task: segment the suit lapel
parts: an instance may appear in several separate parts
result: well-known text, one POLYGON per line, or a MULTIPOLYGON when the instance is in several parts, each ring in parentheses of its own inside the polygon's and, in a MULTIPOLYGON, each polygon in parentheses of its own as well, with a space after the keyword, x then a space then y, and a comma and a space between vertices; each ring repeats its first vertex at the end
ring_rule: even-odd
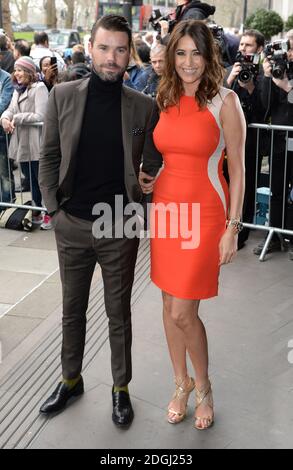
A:
POLYGON ((74 178, 76 163, 76 158, 80 137, 88 92, 88 85, 89 79, 81 82, 73 96, 70 96, 70 108, 69 114, 70 118, 66 127, 66 131, 64 136, 64 140, 66 139, 68 150, 66 153, 67 158, 64 161, 64 176, 60 184, 62 187, 64 193, 70 193, 74 178))
POLYGON ((123 86, 122 89, 122 133, 124 153, 125 171, 125 175, 129 175, 129 172, 133 173, 132 152, 132 137, 133 121, 134 109, 133 102, 132 98, 128 92, 127 87, 123 86))
POLYGON ((78 148, 82 126, 87 97, 88 93, 88 89, 89 79, 86 80, 82 81, 73 97, 72 102, 72 120, 71 137, 72 135, 71 142, 71 150, 69 154, 72 160, 75 156, 78 148))

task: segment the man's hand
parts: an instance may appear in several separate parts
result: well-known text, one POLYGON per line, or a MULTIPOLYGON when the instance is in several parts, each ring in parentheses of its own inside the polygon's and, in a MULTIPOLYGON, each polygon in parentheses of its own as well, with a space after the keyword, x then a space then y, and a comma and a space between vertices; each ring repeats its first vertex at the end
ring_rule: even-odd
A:
POLYGON ((229 87, 231 87, 234 81, 238 76, 241 70, 241 63, 239 62, 235 62, 235 64, 234 64, 230 74, 227 80, 227 83, 229 87))
POLYGON ((265 77, 272 77, 272 73, 271 75, 272 69, 272 65, 268 58, 265 58, 263 62, 263 66, 264 74, 265 77))
POLYGON ((169 29, 169 25, 168 21, 164 20, 160 20, 162 21, 159 21, 159 23, 161 27, 161 38, 162 38, 168 34, 169 29))
POLYGON ((151 176, 141 171, 140 170, 139 177, 139 182, 142 190, 144 194, 149 194, 153 192, 153 188, 155 180, 155 177, 151 177, 151 176))
POLYGON ((266 58, 263 63, 263 65, 264 75, 267 77, 271 77, 273 81, 276 85, 277 86, 282 89, 287 93, 289 93, 293 88, 293 86, 289 83, 292 81, 289 81, 285 71, 284 77, 283 79, 279 79, 272 77, 272 69, 272 65, 270 61, 266 58))
POLYGON ((286 72, 283 79, 279 79, 273 78, 273 82, 280 88, 282 89, 287 93, 289 93, 293 88, 293 87, 290 82, 286 74, 286 72))

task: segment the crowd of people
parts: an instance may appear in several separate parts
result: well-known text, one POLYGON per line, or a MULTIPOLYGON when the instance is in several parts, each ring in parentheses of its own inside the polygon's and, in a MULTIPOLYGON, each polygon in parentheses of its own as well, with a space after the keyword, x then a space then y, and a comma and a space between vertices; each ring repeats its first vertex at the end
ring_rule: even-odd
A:
MULTIPOLYGON (((248 126, 251 122, 290 125, 292 112, 292 104, 286 97, 291 88, 290 81, 285 75, 281 80, 271 77, 271 63, 266 57, 264 67, 260 65, 258 73, 245 83, 237 78, 243 67, 236 57, 237 52, 246 55, 258 55, 262 53, 265 43, 263 35, 255 30, 248 30, 240 37, 224 34, 221 53, 222 61, 226 71, 224 86, 233 89, 239 97, 248 126)), ((1 89, 1 116, 6 109, 16 85, 15 78, 8 79, 5 73, 13 74, 17 60, 21 57, 31 57, 35 65, 35 71, 31 65, 24 70, 29 81, 26 85, 20 85, 17 90, 18 95, 22 94, 21 101, 26 98, 25 87, 29 90, 35 80, 43 82, 49 92, 58 83, 82 78, 88 75, 91 69, 91 58, 85 54, 85 49, 83 45, 78 44, 73 47, 71 57, 64 60, 58 53, 51 50, 47 33, 39 32, 34 35, 34 42, 32 46, 24 39, 15 40, 14 45, 5 34, 0 34, 0 56, 1 78, 6 80, 1 89)), ((168 22, 164 20, 160 21, 161 35, 149 33, 145 35, 135 32, 130 61, 124 76, 124 84, 148 95, 156 97, 158 86, 164 69, 166 45, 170 36, 170 31, 173 20, 168 22)), ((274 157, 272 179, 271 217, 269 222, 271 226, 292 228, 292 209, 287 210, 284 200, 292 184, 291 152, 288 156, 287 186, 284 192, 282 180, 285 171, 284 160, 286 146, 284 133, 277 133, 274 145, 274 157), (284 204, 286 215, 282 217, 284 204)), ((242 217, 244 222, 252 223, 255 215, 255 199, 256 187, 260 186, 261 154, 256 165, 256 153, 257 131, 247 127, 247 133, 245 157, 246 173, 246 190, 242 217)), ((14 160, 13 148, 16 138, 16 132, 11 144, 11 156, 7 156, 5 136, 1 125, 0 130, 0 190, 2 202, 10 202, 15 200, 15 184, 13 176, 14 160)), ((190 18, 206 21, 209 26, 214 24, 209 20, 214 11, 214 7, 199 1, 178 0, 174 15, 175 23, 190 18)), ((33 169, 31 181, 34 201, 38 206, 40 199, 36 175, 38 166, 35 148, 32 152, 33 169)), ((41 214, 36 212, 33 217, 33 223, 41 223, 41 228, 48 229, 52 228, 50 217, 45 213, 41 214)), ((285 244, 282 237, 275 235, 268 248, 268 252, 284 249, 285 244)), ((25 161, 27 156, 17 158, 17 162, 24 161, 21 166, 22 176, 22 184, 24 188, 29 186, 25 161)), ((249 235, 249 228, 244 228, 238 239, 238 249, 244 247, 249 235)), ((259 256, 265 243, 265 238, 253 251, 259 256)), ((288 53, 288 60, 293 62, 293 54, 290 47, 288 53)), ((293 35, 289 32, 287 36, 293 46, 293 35)), ((292 260, 293 254, 291 244, 287 245, 292 260)), ((267 142, 268 136, 262 133, 260 138, 267 142)), ((26 112, 26 100, 21 107, 26 112)), ((32 141, 36 142, 36 134, 32 141)), ((19 128, 17 134, 23 131, 19 128)), ((265 149, 269 154, 267 145, 265 149)))
MULTIPOLYGON (((14 170, 17 165, 21 173, 20 189, 24 191, 28 189, 31 190, 33 203, 38 207, 42 207, 42 197, 40 191, 38 178, 40 150, 41 128, 32 125, 37 122, 43 122, 45 118, 49 91, 58 83, 79 79, 90 74, 91 69, 89 64, 90 60, 86 55, 84 46, 80 44, 73 46, 71 59, 66 64, 61 55, 49 48, 49 39, 46 32, 37 32, 34 36, 34 43, 32 47, 27 40, 20 39, 12 43, 5 34, 0 34, 0 80, 1 84, 0 95, 0 118, 1 122, 0 131, 0 202, 14 202, 16 198, 16 188, 14 170), (5 134, 9 136, 9 148, 7 153, 7 144, 5 134)), ((51 218, 45 211, 33 211, 32 221, 33 225, 39 225, 44 230, 52 229, 51 218)))
MULTIPOLYGON (((198 314, 200 301, 217 295, 220 267, 232 261, 238 249, 244 248, 250 230, 243 230, 242 221, 252 223, 254 215, 256 176, 260 171, 256 157, 256 131, 247 127, 252 122, 291 125, 293 84, 286 71, 277 78, 272 74, 274 65, 268 55, 260 66, 257 60, 265 45, 263 34, 255 30, 247 30, 241 35, 235 58, 224 66, 223 53, 206 20, 215 8, 201 2, 179 0, 171 30, 162 25, 166 33, 154 38, 149 48, 140 34, 133 37, 126 19, 118 15, 105 15, 94 24, 89 44, 91 63, 90 72, 81 49, 73 51, 72 64, 66 70, 63 61, 51 51, 45 33, 38 34, 32 51, 23 40, 15 46, 11 77, 1 69, 1 125, 5 133, 10 134, 9 157, 21 165, 22 172, 27 177, 30 160, 33 198, 37 205, 46 204, 49 227, 54 226, 59 258, 63 297, 62 380, 41 407, 41 413, 50 414, 62 410, 70 398, 83 394, 84 385, 81 373, 86 330, 86 314, 91 280, 97 261, 102 270, 111 349, 113 421, 117 426, 128 427, 134 416, 128 388, 132 375, 131 360, 131 318, 130 299, 139 240, 124 233, 119 237, 97 237, 92 227, 98 219, 92 207, 97 203, 106 203, 116 212, 116 196, 122 196, 123 205, 142 202, 144 197, 153 194, 153 206, 151 214, 151 279, 162 290, 164 327, 175 378, 175 392, 168 406, 167 421, 175 425, 185 418, 189 395, 195 390, 194 427, 201 430, 209 428, 214 422, 213 396, 208 369, 208 344, 205 328, 198 314), (171 216, 167 220, 167 234, 176 229, 177 236, 161 237, 155 222, 170 203, 180 213, 175 225, 171 216), (200 236, 198 242, 184 249, 186 241, 177 223, 189 227, 196 217, 197 204, 200 208, 199 222, 200 236), (41 150, 37 129, 21 125, 44 121, 41 150), (187 354, 190 358, 195 379, 188 373, 187 354), (243 62, 259 66, 245 69, 243 74, 243 62)), ((293 159, 290 151, 285 162, 286 134, 280 131, 274 140, 272 162, 271 226, 292 228, 289 220, 281 216, 285 198, 292 187, 293 159), (284 182, 285 163, 287 176, 284 182)), ((269 251, 280 250, 283 240, 279 237, 271 241, 269 251)), ((289 33, 287 57, 293 63, 293 37, 289 33)), ((123 215, 122 224, 129 225, 130 215, 123 215)), ((258 255, 264 246, 263 241, 254 251, 258 255)), ((42 214, 35 214, 35 222, 42 221, 42 214)), ((114 217, 113 226, 120 222, 114 217)))

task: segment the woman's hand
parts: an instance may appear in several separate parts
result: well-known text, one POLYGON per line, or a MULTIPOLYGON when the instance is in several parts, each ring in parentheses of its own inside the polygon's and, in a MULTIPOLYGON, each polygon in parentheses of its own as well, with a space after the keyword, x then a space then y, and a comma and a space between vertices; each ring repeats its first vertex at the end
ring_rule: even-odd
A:
POLYGON ((155 177, 151 177, 151 176, 141 171, 140 170, 139 177, 139 182, 142 190, 144 194, 149 194, 153 192, 153 188, 155 180, 155 177))
POLYGON ((13 122, 6 118, 2 118, 1 123, 1 124, 3 128, 5 133, 10 134, 13 132, 15 127, 13 122))
POLYGON ((219 265, 221 266, 222 265, 227 264, 231 262, 235 256, 237 252, 237 247, 238 235, 234 233, 233 228, 227 227, 227 228, 220 241, 219 247, 220 255, 219 265))
POLYGON ((53 83, 53 82, 57 81, 58 70, 57 65, 52 65, 48 67, 45 72, 45 81, 49 83, 53 83))

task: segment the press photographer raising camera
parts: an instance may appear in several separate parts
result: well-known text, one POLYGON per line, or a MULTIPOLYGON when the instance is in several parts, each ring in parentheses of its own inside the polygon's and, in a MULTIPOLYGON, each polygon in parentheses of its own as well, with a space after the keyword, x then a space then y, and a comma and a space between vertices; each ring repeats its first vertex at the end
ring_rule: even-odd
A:
MULTIPOLYGON (((242 108, 244 112, 247 124, 254 122, 263 122, 265 111, 262 106, 260 94, 261 82, 263 74, 262 67, 254 64, 255 60, 263 49, 265 40, 263 35, 258 30, 248 30, 241 36, 238 52, 240 60, 237 60, 233 66, 227 69, 227 73, 225 81, 225 86, 232 88, 239 97, 242 108), (244 82, 239 79, 240 76, 244 82)), ((257 135, 255 129, 248 128, 245 149, 245 165, 246 169, 245 178, 245 192, 242 217, 244 222, 252 223, 253 221, 255 202, 255 182, 256 160, 256 151, 257 135)), ((238 236, 238 250, 243 247, 249 236, 249 229, 245 227, 238 236)))
POLYGON ((185 20, 191 19, 204 20, 215 13, 216 8, 208 4, 204 3, 199 0, 176 0, 177 6, 173 14, 170 15, 170 21, 166 20, 160 21, 161 31, 161 36, 163 37, 170 33, 175 24, 180 21, 185 20))
POLYGON ((244 60, 238 60, 236 55, 236 61, 233 66, 233 67, 228 70, 228 77, 226 81, 227 86, 234 89, 236 82, 241 87, 246 89, 251 96, 255 88, 255 78, 257 77, 251 76, 251 80, 243 81, 239 80, 239 75, 243 68, 242 64, 245 60, 245 56, 252 57, 252 55, 260 54, 264 47, 264 37, 259 31, 255 30, 247 30, 242 36, 240 40, 239 49, 238 48, 239 53, 238 58, 244 58, 244 60))
MULTIPOLYGON (((272 73, 274 66, 274 62, 272 59, 271 55, 269 55, 265 58, 263 63, 264 75, 266 77, 271 78, 275 85, 280 88, 287 93, 291 92, 293 88, 293 81, 292 83, 293 75, 288 77, 288 71, 293 68, 290 67, 290 63, 293 63, 293 36, 290 36, 286 44, 289 49, 282 54, 286 57, 283 58, 284 66, 284 70, 282 74, 280 72, 280 78, 277 78, 276 74, 272 73)), ((271 45, 274 47, 274 44, 271 45)))
MULTIPOLYGON (((261 99, 266 112, 267 121, 274 125, 287 126, 291 126, 293 121, 293 84, 292 77, 290 77, 293 63, 293 35, 287 35, 288 43, 279 41, 266 46, 266 54, 269 49, 277 52, 277 54, 272 53, 275 58, 270 54, 266 57, 263 63, 264 76, 262 81, 261 90, 261 99), (275 72, 279 66, 280 73, 274 73, 274 75, 280 75, 284 78, 275 78, 272 74, 274 68, 275 72)), ((271 176, 272 174, 271 187, 270 226, 277 227, 284 227, 293 230, 293 216, 292 212, 284 199, 284 192, 287 196, 289 188, 293 183, 293 152, 288 150, 287 161, 287 166, 285 169, 285 159, 287 144, 285 131, 274 131, 272 160, 270 160, 271 176), (284 178, 286 168, 286 179, 284 188, 284 178), (284 215, 283 220, 283 208, 285 208, 284 215)), ((286 246, 281 238, 274 235, 268 247, 268 252, 279 251, 286 246)), ((260 254, 266 240, 265 238, 254 250, 255 255, 260 254)), ((293 239, 290 240, 289 251, 290 259, 293 259, 293 239)), ((293 137, 290 131, 289 138, 293 137)))

